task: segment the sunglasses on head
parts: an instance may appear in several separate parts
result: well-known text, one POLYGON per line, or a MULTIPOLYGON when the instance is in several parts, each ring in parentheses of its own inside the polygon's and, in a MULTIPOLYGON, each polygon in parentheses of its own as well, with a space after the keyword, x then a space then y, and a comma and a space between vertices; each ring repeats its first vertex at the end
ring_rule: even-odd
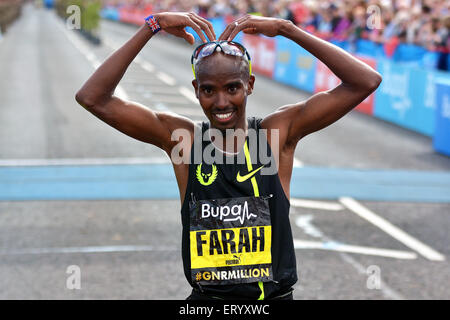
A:
POLYGON ((252 71, 251 68, 251 61, 250 56, 248 52, 245 47, 240 44, 236 42, 223 40, 224 41, 215 41, 204 43, 198 46, 194 51, 192 55, 191 60, 192 69, 194 74, 194 78, 196 78, 195 71, 195 65, 199 60, 212 54, 219 48, 223 52, 228 55, 237 56, 246 58, 249 63, 249 70, 250 76, 252 71))

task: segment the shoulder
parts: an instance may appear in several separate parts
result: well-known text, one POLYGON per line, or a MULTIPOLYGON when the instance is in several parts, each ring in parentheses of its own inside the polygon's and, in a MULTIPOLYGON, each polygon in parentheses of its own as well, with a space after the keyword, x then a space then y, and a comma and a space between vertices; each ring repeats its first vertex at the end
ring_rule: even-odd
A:
POLYGON ((287 125, 290 125, 292 118, 296 113, 299 108, 305 102, 301 102, 301 103, 285 105, 280 107, 262 119, 261 123, 261 127, 267 129, 281 129, 286 128, 287 125))
POLYGON ((188 118, 172 112, 165 112, 157 112, 157 115, 164 127, 168 129, 170 133, 171 137, 168 148, 170 150, 179 143, 182 138, 184 143, 192 144, 194 137, 194 132, 199 129, 201 129, 201 123, 199 124, 188 118))
POLYGON ((289 136, 289 131, 292 124, 293 119, 298 118, 298 111, 301 107, 304 102, 299 103, 287 105, 282 106, 262 119, 261 124, 261 128, 266 129, 268 133, 268 138, 270 142, 271 133, 275 130, 279 140, 279 145, 282 149, 291 148, 295 148, 296 143, 291 143, 288 138, 289 136))

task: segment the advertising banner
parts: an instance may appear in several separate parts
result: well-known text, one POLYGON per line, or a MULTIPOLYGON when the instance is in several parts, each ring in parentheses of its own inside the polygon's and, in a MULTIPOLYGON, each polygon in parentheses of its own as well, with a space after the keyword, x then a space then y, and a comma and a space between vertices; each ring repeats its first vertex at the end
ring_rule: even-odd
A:
POLYGON ((149 5, 144 8, 130 7, 123 7, 119 9, 119 13, 120 21, 138 25, 142 25, 144 22, 145 18, 151 14, 152 14, 152 7, 153 6, 149 5))
POLYGON ((381 58, 378 62, 378 71, 383 75, 383 80, 379 88, 376 92, 376 99, 374 115, 378 117, 429 136, 432 136, 434 132, 435 116, 435 78, 441 73, 418 68, 413 68, 392 62, 381 58))
POLYGON ((436 118, 435 133, 433 139, 433 146, 435 150, 444 154, 450 156, 450 76, 445 79, 440 79, 436 81, 436 118))
POLYGON ((242 39, 242 43, 247 49, 251 57, 252 63, 252 68, 253 72, 272 78, 274 73, 276 56, 275 47, 275 39, 263 36, 259 36, 246 34, 243 34, 242 39))
MULTIPOLYGON (((326 65, 319 61, 317 63, 315 82, 315 92, 327 91, 335 87, 341 83, 340 79, 335 75, 331 71, 326 65)), ((373 115, 374 99, 375 95, 373 93, 368 97, 355 108, 355 110, 371 115, 373 115)), ((363 57, 355 56, 376 70, 376 60, 368 57, 363 57)))
POLYGON ((274 75, 274 79, 278 81, 301 89, 310 93, 314 92, 316 68, 317 59, 299 45, 292 41, 283 37, 276 37, 276 59, 274 75))

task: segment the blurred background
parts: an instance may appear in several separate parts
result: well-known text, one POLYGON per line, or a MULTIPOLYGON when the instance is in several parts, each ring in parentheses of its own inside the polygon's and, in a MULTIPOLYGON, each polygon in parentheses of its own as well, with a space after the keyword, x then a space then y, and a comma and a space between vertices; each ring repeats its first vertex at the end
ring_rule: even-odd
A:
MULTIPOLYGON (((247 13, 288 19, 301 28, 346 50, 381 73, 384 79, 378 90, 342 119, 325 129, 302 139, 296 149, 291 188, 291 225, 296 251, 299 280, 295 287, 294 299, 450 299, 450 270, 448 260, 450 253, 450 59, 450 0, 349 0, 335 1, 295 0, 100 1, 78 0, 0 0, 0 299, 184 299, 191 293, 182 269, 180 203, 177 185, 169 159, 160 149, 129 138, 103 123, 76 103, 75 93, 106 58, 132 37, 148 14, 165 11, 193 11, 211 21, 218 37, 229 22, 247 13)), ((264 117, 281 106, 306 99, 315 93, 335 87, 340 81, 327 67, 304 49, 285 38, 238 34, 236 39, 249 49, 256 78, 255 89, 247 103, 247 115, 264 117)), ((194 47, 161 31, 152 38, 128 69, 114 94, 160 111, 172 111, 197 121, 207 121, 193 92, 190 59, 194 47)))

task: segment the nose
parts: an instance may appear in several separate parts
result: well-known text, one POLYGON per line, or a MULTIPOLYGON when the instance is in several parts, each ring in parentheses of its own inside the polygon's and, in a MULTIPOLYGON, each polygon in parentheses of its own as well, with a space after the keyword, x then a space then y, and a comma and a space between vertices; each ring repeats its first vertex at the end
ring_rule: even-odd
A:
POLYGON ((229 100, 227 96, 224 92, 219 92, 216 96, 215 107, 218 109, 224 109, 228 107, 229 105, 229 100))

